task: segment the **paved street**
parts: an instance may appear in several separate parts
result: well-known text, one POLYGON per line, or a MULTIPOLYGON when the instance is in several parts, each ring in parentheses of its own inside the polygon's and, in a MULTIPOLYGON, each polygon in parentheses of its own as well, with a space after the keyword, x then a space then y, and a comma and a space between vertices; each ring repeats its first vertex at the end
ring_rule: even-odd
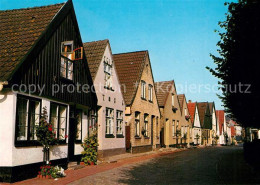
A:
POLYGON ((191 149, 186 151, 175 153, 157 158, 148 160, 141 162, 127 165, 90 176, 84 178, 71 183, 71 185, 88 184, 260 184, 260 173, 254 172, 254 170, 243 161, 243 152, 242 147, 233 147, 229 146, 227 147, 212 147, 201 149, 191 149))

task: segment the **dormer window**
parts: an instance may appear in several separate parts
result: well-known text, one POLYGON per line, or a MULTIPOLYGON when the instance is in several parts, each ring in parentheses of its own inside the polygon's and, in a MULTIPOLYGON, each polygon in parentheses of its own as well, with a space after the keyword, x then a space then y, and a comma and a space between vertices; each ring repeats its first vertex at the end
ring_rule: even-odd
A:
POLYGON ((153 87, 150 83, 148 87, 149 97, 149 101, 152 102, 153 102, 153 87))

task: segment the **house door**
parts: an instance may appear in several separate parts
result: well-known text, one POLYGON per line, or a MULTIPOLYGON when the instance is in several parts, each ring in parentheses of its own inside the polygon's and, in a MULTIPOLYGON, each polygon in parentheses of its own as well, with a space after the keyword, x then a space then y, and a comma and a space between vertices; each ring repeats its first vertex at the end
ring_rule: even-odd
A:
POLYGON ((130 126, 125 126, 125 135, 126 149, 127 151, 130 150, 131 146, 130 137, 130 126))
POLYGON ((68 143, 68 161, 73 161, 74 159, 75 142, 76 130, 76 125, 75 110, 74 108, 70 106, 70 111, 69 126, 68 143))
POLYGON ((164 139, 164 128, 162 128, 160 132, 160 143, 161 147, 164 147, 165 146, 164 139))

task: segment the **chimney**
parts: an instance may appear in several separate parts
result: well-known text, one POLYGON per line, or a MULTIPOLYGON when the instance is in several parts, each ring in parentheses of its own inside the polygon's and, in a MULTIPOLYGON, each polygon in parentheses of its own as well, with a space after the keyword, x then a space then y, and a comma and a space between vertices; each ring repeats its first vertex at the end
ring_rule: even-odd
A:
POLYGON ((190 100, 188 100, 188 103, 192 103, 192 101, 190 100))

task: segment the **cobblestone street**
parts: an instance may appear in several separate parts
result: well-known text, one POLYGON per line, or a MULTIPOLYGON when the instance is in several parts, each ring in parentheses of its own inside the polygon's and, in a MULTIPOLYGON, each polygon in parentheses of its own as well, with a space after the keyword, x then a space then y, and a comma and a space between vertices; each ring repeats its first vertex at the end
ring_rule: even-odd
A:
POLYGON ((243 151, 242 147, 228 147, 212 147, 200 149, 193 149, 164 156, 142 162, 127 165, 83 178, 72 183, 70 185, 89 184, 260 184, 260 177, 259 172, 254 172, 254 170, 243 161, 243 151))

